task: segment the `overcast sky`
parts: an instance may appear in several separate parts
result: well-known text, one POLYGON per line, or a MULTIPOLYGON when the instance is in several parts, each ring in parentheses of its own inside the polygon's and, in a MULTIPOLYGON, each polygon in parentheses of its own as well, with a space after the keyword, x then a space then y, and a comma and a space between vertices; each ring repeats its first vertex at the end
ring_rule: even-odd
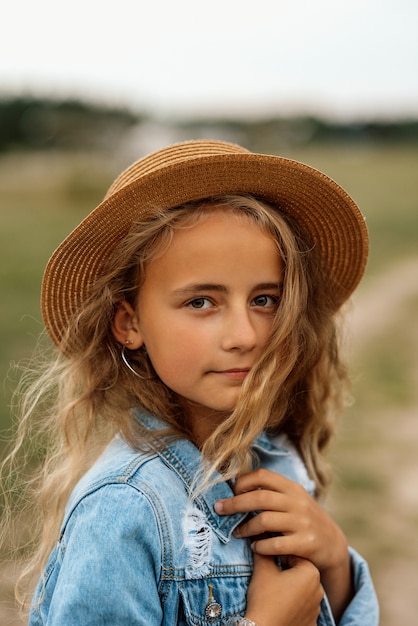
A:
POLYGON ((160 115, 245 114, 308 112, 352 118, 410 115, 418 116, 418 0, 171 0, 72 0, 68 3, 57 0, 10 0, 2 7, 0 47, 0 93, 29 93, 47 95, 82 96, 152 111, 160 115))

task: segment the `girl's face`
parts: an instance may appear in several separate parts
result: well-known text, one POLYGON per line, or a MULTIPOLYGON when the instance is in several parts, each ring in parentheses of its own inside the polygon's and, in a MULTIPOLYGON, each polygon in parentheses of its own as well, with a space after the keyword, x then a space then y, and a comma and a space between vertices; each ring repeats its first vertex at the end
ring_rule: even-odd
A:
POLYGON ((208 214, 207 218, 190 228, 176 232, 167 251, 148 265, 139 297, 139 304, 129 331, 129 339, 134 340, 134 347, 145 346, 154 368, 161 380, 173 391, 184 406, 196 439, 202 442, 216 426, 235 406, 243 381, 260 356, 271 334, 273 319, 281 297, 284 265, 273 239, 264 233, 253 223, 218 210, 208 214))

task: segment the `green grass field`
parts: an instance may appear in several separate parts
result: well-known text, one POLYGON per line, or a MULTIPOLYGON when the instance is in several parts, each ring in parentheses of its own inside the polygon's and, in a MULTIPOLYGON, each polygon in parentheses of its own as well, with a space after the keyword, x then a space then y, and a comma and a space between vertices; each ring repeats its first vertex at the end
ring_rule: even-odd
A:
MULTIPOLYGON (((331 454, 337 475, 328 505, 353 543, 369 560, 382 602, 382 626, 391 626, 395 623, 412 623, 418 610, 417 597, 412 588, 418 562, 418 550, 415 546, 418 527, 418 499, 416 490, 418 433, 418 331, 416 322, 418 311, 418 275, 404 274, 403 264, 418 257, 418 151, 416 146, 344 144, 307 147, 282 151, 282 155, 301 160, 324 171, 340 183, 356 200, 366 215, 371 237, 370 262, 356 302, 365 317, 374 298, 379 305, 370 326, 373 332, 363 334, 351 356, 355 402, 347 411, 341 423, 338 442, 331 454), (400 297, 399 290, 403 281, 408 281, 400 297), (378 282, 390 273, 392 280, 378 282)), ((39 293, 42 274, 49 255, 62 239, 100 200, 118 169, 101 157, 37 154, 0 156, 0 284, 2 305, 0 311, 0 378, 2 382, 0 400, 0 430, 5 431, 10 425, 9 400, 15 374, 9 371, 10 363, 30 356, 42 324, 39 308, 39 293)))

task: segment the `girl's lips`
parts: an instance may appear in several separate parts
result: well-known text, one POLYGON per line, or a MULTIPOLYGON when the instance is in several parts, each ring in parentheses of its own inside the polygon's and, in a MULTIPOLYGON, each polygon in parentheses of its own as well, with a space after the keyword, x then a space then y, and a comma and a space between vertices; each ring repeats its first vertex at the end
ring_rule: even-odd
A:
POLYGON ((217 371, 214 373, 236 380, 241 380, 245 378, 249 372, 251 368, 236 368, 232 369, 219 371, 217 371))

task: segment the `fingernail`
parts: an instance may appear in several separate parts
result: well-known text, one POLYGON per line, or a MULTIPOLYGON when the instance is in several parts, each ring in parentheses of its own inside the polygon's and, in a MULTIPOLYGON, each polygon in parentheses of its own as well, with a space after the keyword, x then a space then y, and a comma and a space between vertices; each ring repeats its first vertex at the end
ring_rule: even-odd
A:
POLYGON ((255 550, 257 542, 255 541, 253 541, 250 545, 251 550, 255 552, 257 550, 255 550))
POLYGON ((214 508, 217 513, 220 514, 223 512, 224 507, 222 501, 219 501, 214 504, 214 508))

